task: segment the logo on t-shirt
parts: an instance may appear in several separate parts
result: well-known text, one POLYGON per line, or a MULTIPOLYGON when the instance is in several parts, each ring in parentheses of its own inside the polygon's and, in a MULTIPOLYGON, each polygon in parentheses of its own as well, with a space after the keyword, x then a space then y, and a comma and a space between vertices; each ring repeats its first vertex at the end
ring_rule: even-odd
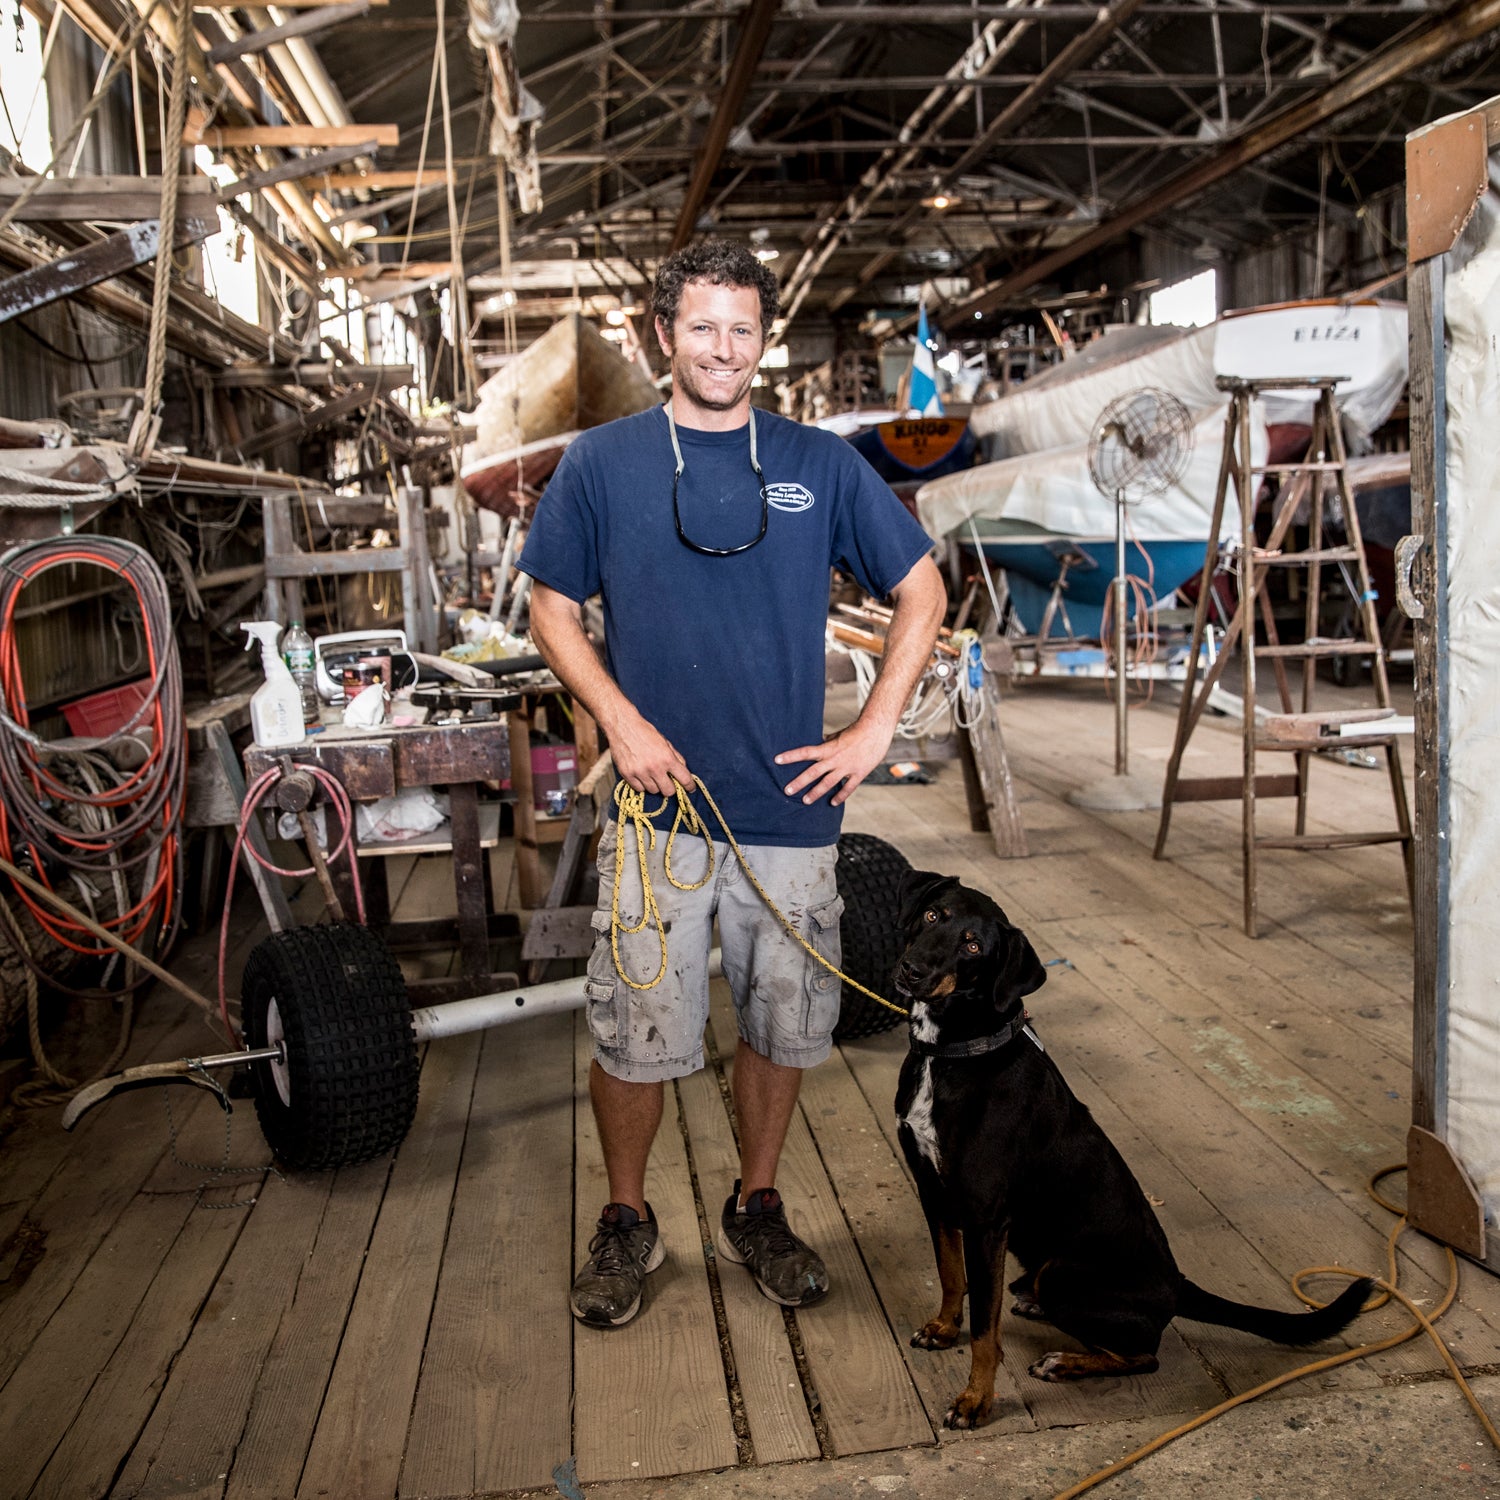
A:
POLYGON ((766 497, 769 505, 779 510, 789 512, 799 512, 810 508, 814 503, 814 495, 804 485, 797 483, 777 483, 766 486, 766 497))

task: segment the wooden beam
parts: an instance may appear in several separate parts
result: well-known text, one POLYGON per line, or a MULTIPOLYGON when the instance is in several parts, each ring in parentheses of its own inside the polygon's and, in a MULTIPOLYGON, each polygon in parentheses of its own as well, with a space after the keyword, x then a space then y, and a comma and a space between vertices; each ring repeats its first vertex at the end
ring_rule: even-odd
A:
POLYGON ((710 125, 700 146, 669 248, 669 253, 675 253, 691 241, 699 215, 761 59, 780 5, 780 0, 752 0, 744 17, 735 52, 710 125))
POLYGON ((297 415, 262 429, 237 446, 241 459, 247 459, 273 448, 282 442, 303 436, 361 409, 373 399, 372 390, 364 385, 357 385, 351 390, 332 399, 311 411, 297 415))
MULTIPOLYGON (((338 9, 343 7, 329 5, 323 0, 194 0, 194 8, 198 10, 242 9, 264 9, 274 6, 285 10, 338 9)), ((389 4, 389 0, 368 0, 369 5, 382 6, 389 4)))
POLYGON ((287 386, 315 389, 328 389, 335 385, 363 384, 384 391, 397 390, 414 383, 414 368, 410 365, 324 364, 236 364, 214 371, 212 377, 214 385, 220 388, 265 389, 287 386))
POLYGON ((342 146, 285 161, 269 168, 249 173, 220 191, 217 198, 221 202, 272 184, 328 175, 331 168, 366 155, 372 155, 378 148, 373 138, 361 143, 342 146))
POLYGON ((321 273, 316 265, 308 261, 295 250, 281 240, 235 200, 229 199, 222 206, 238 224, 250 234, 263 254, 315 296, 321 292, 321 273))
MULTIPOLYGON (((158 219, 161 201, 161 178, 115 175, 48 180, 37 187, 18 217, 25 222, 153 221, 158 219)), ((214 219, 214 185, 205 177, 184 178, 179 187, 179 223, 188 218, 214 219)), ((32 179, 0 178, 0 212, 16 199, 32 179)))
POLYGON ((1392 40, 1337 76, 1326 88, 1274 114, 1176 175, 1094 228, 951 307, 939 319, 945 330, 971 326, 975 314, 1012 305, 1016 294, 1053 276, 1056 272, 1193 197, 1261 157, 1411 73, 1500 26, 1500 0, 1470 0, 1392 40))
MULTIPOLYGON (((159 248, 159 219, 143 220, 82 249, 69 252, 48 263, 17 274, 0 283, 0 324, 154 260, 159 248)), ((179 222, 175 243, 179 246, 195 243, 218 231, 217 215, 210 219, 191 219, 179 222)))
POLYGON ((247 55, 259 53, 292 37, 308 35, 349 19, 354 19, 367 13, 372 2, 380 4, 380 0, 348 0, 348 3, 334 4, 308 10, 286 22, 263 30, 250 32, 236 39, 211 47, 205 55, 209 63, 216 66, 247 55))
MULTIPOLYGON (((329 174, 322 186, 329 191, 349 192, 362 189, 377 190, 409 189, 416 187, 442 187, 445 180, 443 168, 430 166, 420 172, 416 169, 397 169, 329 174)), ((454 163, 455 168, 462 169, 493 165, 493 158, 457 158, 454 163)))
POLYGON ((399 262, 382 262, 331 268, 325 273, 329 279, 345 279, 357 281, 367 281, 399 276, 411 280, 426 280, 454 275, 456 271, 454 263, 447 261, 420 262, 412 261, 403 265, 399 262))
POLYGON ((248 124, 234 127, 206 127, 190 125, 184 133, 183 144, 187 146, 207 145, 214 149, 238 147, 328 147, 374 143, 378 146, 393 147, 399 144, 400 130, 397 124, 357 124, 334 126, 248 124))

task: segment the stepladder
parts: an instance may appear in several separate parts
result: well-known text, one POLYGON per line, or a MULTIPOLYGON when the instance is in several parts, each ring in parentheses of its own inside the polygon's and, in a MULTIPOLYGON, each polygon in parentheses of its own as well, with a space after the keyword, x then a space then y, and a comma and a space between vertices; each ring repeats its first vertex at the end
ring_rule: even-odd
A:
POLYGON ((1392 706, 1386 662, 1335 395, 1340 376, 1248 380, 1221 376, 1217 384, 1230 395, 1210 536, 1218 537, 1231 482, 1242 518, 1239 537, 1222 558, 1209 549, 1201 576, 1188 669, 1166 775, 1154 857, 1163 858, 1175 803, 1241 799, 1242 806, 1243 919, 1247 936, 1259 935, 1257 880, 1261 852, 1271 850, 1329 850, 1388 843, 1400 844, 1409 897, 1414 876, 1412 830, 1398 741, 1401 724, 1392 706), (1332 750, 1367 750, 1383 756, 1391 793, 1393 822, 1386 828, 1350 831, 1308 831, 1310 772, 1314 754, 1332 750), (1240 776, 1182 776, 1184 752, 1232 661, 1237 659, 1241 668, 1242 764, 1240 776), (1307 390, 1314 396, 1311 436, 1301 461, 1256 464, 1251 449, 1252 407, 1260 392, 1307 390), (1337 659, 1369 665, 1370 702, 1331 709, 1315 707, 1317 666, 1337 659), (1212 663, 1201 666, 1215 571, 1225 564, 1237 578, 1237 601, 1212 663), (1294 831, 1265 833, 1258 827, 1258 804, 1265 798, 1295 798, 1294 831), (1277 576, 1288 581, 1284 596, 1301 606, 1284 639, 1270 585, 1277 576), (1259 539, 1256 498, 1268 480, 1274 487, 1267 534, 1259 539), (1273 675, 1276 708, 1260 704, 1258 670, 1266 665, 1273 675), (1263 755, 1290 755, 1293 769, 1266 774, 1259 766, 1263 755), (1324 619, 1336 611, 1353 629, 1336 635, 1324 630, 1324 619))

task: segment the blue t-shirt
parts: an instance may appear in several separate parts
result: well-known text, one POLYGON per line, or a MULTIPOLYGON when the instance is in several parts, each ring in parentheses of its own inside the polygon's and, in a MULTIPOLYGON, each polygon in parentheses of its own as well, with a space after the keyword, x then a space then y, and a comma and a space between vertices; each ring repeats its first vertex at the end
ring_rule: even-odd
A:
MULTIPOLYGON (((747 551, 729 557, 701 555, 679 540, 673 516, 674 457, 664 408, 659 407, 585 432, 569 447, 537 507, 519 566, 536 580, 580 603, 597 592, 602 595, 608 668, 626 696, 676 748, 713 795, 736 838, 747 843, 815 847, 837 842, 843 813, 824 797, 810 806, 782 791, 806 763, 776 766, 774 755, 823 740, 825 629, 831 565, 847 571, 871 594, 885 598, 932 546, 928 537, 864 460, 834 435, 756 409, 757 454, 770 499, 766 537, 747 551)), ((748 427, 713 433, 677 425, 685 467, 677 490, 684 531, 700 546, 732 547, 755 536, 761 516, 760 489, 750 462, 748 427)), ((695 802, 714 836, 723 838, 716 820, 695 792, 695 802)))

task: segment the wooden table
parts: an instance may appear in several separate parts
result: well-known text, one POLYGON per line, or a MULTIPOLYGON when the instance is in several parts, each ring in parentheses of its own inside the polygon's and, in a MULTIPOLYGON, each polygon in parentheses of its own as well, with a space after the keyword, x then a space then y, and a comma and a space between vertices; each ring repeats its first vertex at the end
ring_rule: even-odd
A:
MULTIPOLYGON (((496 716, 454 724, 384 728, 371 734, 330 725, 298 745, 272 750, 252 744, 245 752, 245 773, 250 782, 269 768, 284 765, 317 765, 336 777, 354 803, 372 801, 412 787, 446 786, 450 804, 450 835, 458 916, 451 920, 391 924, 383 860, 371 860, 360 873, 369 925, 384 928, 395 946, 429 946, 456 937, 461 973, 454 979, 423 982, 453 995, 481 993, 496 986, 497 975, 490 968, 489 947, 492 937, 518 934, 520 925, 513 913, 493 913, 488 862, 482 847, 479 784, 504 780, 511 772, 510 716, 496 716)), ((355 910, 349 862, 341 858, 329 870, 341 903, 352 917, 355 910)))
MULTIPOLYGON (((450 725, 426 725, 362 732, 331 724, 298 745, 275 751, 252 745, 245 752, 245 775, 250 782, 271 766, 317 764, 336 777, 354 802, 372 801, 410 787, 445 786, 450 798, 450 831, 458 919, 392 924, 383 861, 368 859, 361 875, 368 922, 385 929, 394 947, 428 946, 456 938, 461 972, 455 979, 421 981, 456 997, 501 987, 500 980, 517 981, 514 972, 495 973, 488 964, 491 939, 520 933, 516 913, 494 912, 485 847, 496 840, 481 827, 479 784, 511 779, 520 907, 529 911, 552 901, 542 874, 538 845, 565 839, 573 820, 569 816, 545 817, 535 811, 530 756, 532 724, 543 702, 560 703, 566 696, 556 684, 527 688, 507 713, 450 725)), ((597 728, 581 705, 569 703, 580 782, 599 757, 597 728)), ((350 915, 355 911, 348 862, 341 859, 329 870, 340 901, 350 915)), ((431 842, 377 846, 380 853, 430 852, 435 846, 431 842)))

